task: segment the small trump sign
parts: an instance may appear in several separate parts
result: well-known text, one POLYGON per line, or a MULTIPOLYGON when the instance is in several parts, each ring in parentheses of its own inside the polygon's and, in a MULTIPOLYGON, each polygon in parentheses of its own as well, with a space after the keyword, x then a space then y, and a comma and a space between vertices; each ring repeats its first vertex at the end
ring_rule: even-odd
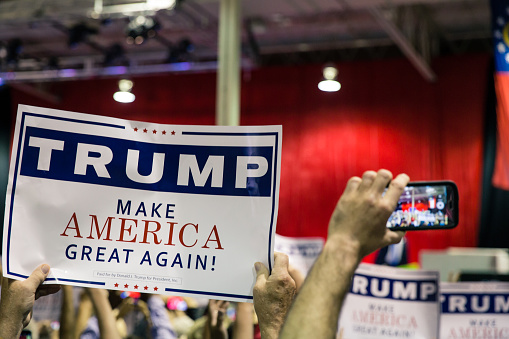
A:
POLYGON ((40 263, 48 263, 52 268, 47 282, 80 286, 165 294, 181 294, 236 301, 252 301, 252 289, 255 279, 253 264, 258 260, 271 268, 278 204, 281 146, 281 126, 236 127, 163 125, 19 105, 14 135, 7 192, 3 244, 3 259, 4 275, 14 279, 25 279, 40 263))
POLYGON ((360 264, 353 277, 350 292, 347 296, 341 312, 339 323, 339 339, 348 339, 411 338, 416 339, 420 338, 433 339, 438 338, 439 316, 439 275, 438 271, 412 270, 378 265, 360 264))

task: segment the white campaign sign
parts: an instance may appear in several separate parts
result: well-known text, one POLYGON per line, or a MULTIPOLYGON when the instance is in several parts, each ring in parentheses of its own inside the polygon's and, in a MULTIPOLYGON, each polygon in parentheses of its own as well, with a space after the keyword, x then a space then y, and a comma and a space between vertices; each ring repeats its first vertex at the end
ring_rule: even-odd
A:
POLYGON ((252 301, 252 289, 255 280, 254 263, 259 260, 271 268, 278 206, 281 147, 281 126, 232 127, 163 125, 19 105, 14 136, 7 193, 3 246, 4 276, 23 280, 42 262, 52 266, 48 282, 81 286, 166 294, 181 294, 236 301, 252 301))
POLYGON ((324 239, 316 237, 311 238, 299 238, 287 237, 276 234, 275 239, 275 251, 287 254, 289 258, 289 264, 296 268, 305 276, 306 276, 321 252, 324 245, 324 239))
POLYGON ((440 339, 505 339, 509 338, 509 283, 505 282, 470 282, 448 283, 443 282, 440 284, 442 309, 440 328, 440 339))
POLYGON ((392 338, 434 339, 438 338, 439 307, 439 274, 435 271, 410 270, 377 265, 361 264, 354 275, 350 292, 347 296, 340 315, 338 339, 369 339, 392 338))

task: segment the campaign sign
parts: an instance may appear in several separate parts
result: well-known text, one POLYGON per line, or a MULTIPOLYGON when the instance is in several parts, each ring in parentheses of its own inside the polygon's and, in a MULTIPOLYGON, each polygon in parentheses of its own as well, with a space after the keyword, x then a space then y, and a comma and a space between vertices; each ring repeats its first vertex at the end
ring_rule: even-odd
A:
POLYGON ((4 276, 23 280, 42 262, 52 266, 48 282, 81 286, 166 294, 181 294, 236 301, 252 301, 252 289, 255 280, 254 263, 259 260, 271 268, 273 257, 273 240, 277 219, 281 149, 281 126, 233 127, 165 125, 125 120, 20 105, 18 111, 13 144, 7 193, 3 246, 4 276))
POLYGON ((440 327, 441 339, 498 339, 509 338, 509 283, 499 282, 470 282, 448 283, 443 282, 440 284, 441 294, 441 306, 442 310, 440 327))
POLYGON ((361 264, 354 275, 350 291, 346 298, 340 315, 338 338, 345 339, 418 338, 434 339, 438 337, 439 307, 439 273, 435 271, 410 270, 377 265, 361 264))
POLYGON ((275 246, 274 250, 277 252, 281 252, 287 254, 289 258, 289 264, 299 270, 303 275, 307 275, 309 271, 318 257, 322 250, 324 245, 324 240, 318 237, 300 238, 287 237, 276 234, 275 239, 275 246))

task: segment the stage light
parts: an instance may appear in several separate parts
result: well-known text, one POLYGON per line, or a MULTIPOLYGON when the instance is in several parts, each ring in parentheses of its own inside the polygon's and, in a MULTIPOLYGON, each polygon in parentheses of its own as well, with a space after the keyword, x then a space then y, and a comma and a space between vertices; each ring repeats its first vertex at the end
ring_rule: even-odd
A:
POLYGON ((323 75, 324 79, 323 80, 319 82, 318 87, 321 91, 330 92, 335 92, 340 90, 341 89, 341 85, 337 80, 338 71, 336 67, 328 65, 328 66, 324 67, 323 71, 323 75))
POLYGON ((19 59, 23 49, 23 45, 21 40, 19 39, 11 39, 7 44, 6 50, 6 54, 5 58, 7 63, 16 65, 19 59))
POLYGON ((46 64, 43 68, 43 69, 50 70, 56 70, 60 69, 59 60, 57 57, 53 56, 48 59, 46 64))
POLYGON ((71 49, 72 49, 76 48, 79 44, 83 42, 87 39, 89 35, 98 33, 98 30, 94 28, 89 27, 84 23, 78 23, 70 28, 69 31, 69 35, 68 44, 71 49))
POLYGON ((176 3, 176 1, 174 0, 147 0, 147 4, 152 10, 167 9, 171 9, 175 7, 176 3))
POLYGON ((142 16, 137 16, 139 17, 131 18, 126 30, 126 42, 129 44, 135 44, 139 45, 143 43, 148 39, 156 36, 156 31, 160 29, 160 24, 154 19, 150 17, 142 16))
POLYGON ((170 63, 185 62, 191 60, 191 54, 195 48, 193 43, 189 39, 185 38, 181 40, 176 44, 170 47, 167 59, 167 62, 170 63))
POLYGON ((134 101, 135 100, 135 96, 131 91, 133 86, 133 82, 131 80, 125 79, 121 79, 118 84, 119 88, 119 91, 115 92, 113 96, 114 100, 118 102, 125 103, 130 103, 134 101))
POLYGON ((338 81, 334 80, 323 80, 318 84, 318 88, 322 91, 329 92, 335 92, 340 90, 341 89, 341 85, 338 81))
POLYGON ((116 43, 115 43, 108 48, 105 53, 104 64, 105 66, 124 65, 128 63, 128 61, 125 55, 125 53, 124 49, 120 44, 116 43))
POLYGON ((129 92, 126 92, 118 91, 114 93, 113 97, 115 101, 122 103, 130 103, 134 101, 135 100, 135 96, 133 93, 129 92))

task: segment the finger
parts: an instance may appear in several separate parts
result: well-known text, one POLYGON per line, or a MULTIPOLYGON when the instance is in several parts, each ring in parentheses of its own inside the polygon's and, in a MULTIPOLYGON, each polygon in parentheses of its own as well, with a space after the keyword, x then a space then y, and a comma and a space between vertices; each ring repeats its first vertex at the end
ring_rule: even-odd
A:
POLYGON ((269 276, 269 272, 265 265, 264 264, 260 262, 256 262, 255 265, 255 270, 257 275, 256 280, 256 284, 263 283, 267 280, 269 276))
POLYGON ((26 317, 23 321, 23 327, 29 326, 28 325, 30 322, 32 318, 33 314, 33 310, 31 309, 26 317))
POLYGON ((305 278, 301 271, 291 265, 289 267, 289 273, 290 275, 294 281, 296 286, 296 290, 299 291, 305 279, 305 278))
POLYGON ((223 320, 224 320, 225 312, 227 310, 223 309, 219 309, 217 313, 217 322, 218 324, 222 324, 223 320))
POLYGON ((385 235, 384 236, 384 240, 385 246, 396 244, 400 242, 404 236, 406 232, 402 231, 393 231, 387 230, 385 235))
POLYGON ((50 266, 46 264, 41 264, 43 265, 38 266, 32 273, 24 282, 30 289, 31 290, 35 292, 37 289, 44 281, 48 275, 50 270, 50 266))
POLYGON ((273 274, 288 274, 289 261, 289 257, 286 254, 278 252, 274 252, 274 265, 273 274))
POLYGON ((408 175, 404 174, 399 174, 397 177, 390 182, 389 187, 384 197, 384 199, 386 199, 390 201, 395 206, 397 202, 404 190, 410 179, 409 179, 408 175))
POLYGON ((219 310, 226 310, 227 307, 228 309, 229 303, 229 302, 224 300, 220 300, 220 302, 219 300, 217 306, 219 310))
POLYGON ((356 176, 352 177, 351 177, 347 183, 343 194, 347 194, 351 192, 356 191, 362 180, 362 179, 356 176))
POLYGON ((377 175, 377 173, 373 171, 367 171, 363 173, 362 180, 358 188, 359 190, 364 191, 370 189, 377 175))
POLYGON ((390 182, 392 178, 393 177, 391 172, 387 170, 383 169, 379 170, 373 183, 372 188, 378 193, 382 193, 390 182))
POLYGON ((218 320, 218 311, 216 310, 212 310, 209 314, 210 318, 210 322, 212 327, 216 327, 218 320))
POLYGON ((61 286, 59 285, 43 285, 39 287, 36 292, 36 298, 37 300, 40 296, 41 297, 56 293, 61 289, 61 286))

